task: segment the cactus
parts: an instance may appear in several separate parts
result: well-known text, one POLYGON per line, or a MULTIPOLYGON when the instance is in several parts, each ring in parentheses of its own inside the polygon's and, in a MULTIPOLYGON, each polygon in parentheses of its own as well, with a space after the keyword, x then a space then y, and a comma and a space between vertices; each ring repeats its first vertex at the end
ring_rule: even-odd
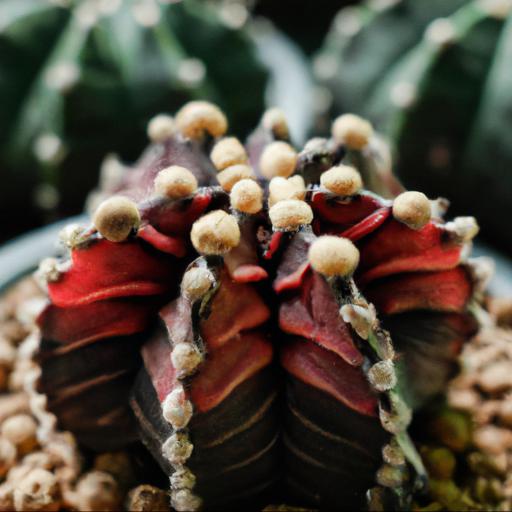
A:
POLYGON ((349 109, 367 117, 389 137, 397 156, 397 172, 406 185, 424 190, 428 193, 447 195, 453 202, 453 208, 456 213, 472 207, 483 228, 482 235, 505 249, 512 250, 512 236, 501 219, 506 217, 512 203, 512 188, 508 186, 512 159, 507 137, 511 109, 510 80, 508 71, 512 33, 512 3, 508 0, 399 0, 395 1, 369 2, 340 11, 326 40, 314 63, 317 75, 332 93, 335 110, 349 109), (483 190, 493 206, 480 199, 483 190))
POLYGON ((67 251, 61 258, 42 261, 39 273, 51 300, 39 319, 41 338, 36 357, 42 370, 36 388, 47 397, 48 414, 56 416, 59 427, 73 432, 81 443, 93 449, 115 449, 141 438, 170 479, 171 503, 176 510, 221 509, 281 502, 332 509, 359 509, 368 499, 370 507, 405 507, 424 482, 425 472, 407 432, 413 410, 441 393, 455 365, 456 355, 477 326, 474 314, 482 273, 466 251, 477 227, 473 217, 444 222, 442 204, 414 191, 405 192, 390 171, 386 148, 367 122, 354 116, 342 116, 333 123, 331 139, 311 139, 299 154, 289 142, 287 122, 281 110, 269 109, 244 147, 235 137, 226 137, 227 118, 215 105, 200 101, 187 104, 174 117, 156 117, 148 127, 152 143, 132 168, 122 168, 116 181, 106 179, 89 226, 69 226, 60 237, 67 251))
POLYGON ((65 214, 79 210, 87 193, 96 183, 99 164, 108 150, 117 153, 124 159, 133 160, 143 148, 140 144, 147 121, 158 111, 172 111, 185 101, 203 96, 217 102, 230 114, 235 129, 243 134, 253 126, 262 107, 265 87, 268 72, 258 60, 254 46, 243 29, 236 30, 225 25, 216 12, 199 1, 165 2, 158 0, 83 0, 61 1, 39 0, 6 0, 1 3, 0 63, 2 112, 0 118, 2 185, 0 195, 2 216, 11 215, 23 205, 25 222, 36 215, 33 197, 40 208, 65 214))

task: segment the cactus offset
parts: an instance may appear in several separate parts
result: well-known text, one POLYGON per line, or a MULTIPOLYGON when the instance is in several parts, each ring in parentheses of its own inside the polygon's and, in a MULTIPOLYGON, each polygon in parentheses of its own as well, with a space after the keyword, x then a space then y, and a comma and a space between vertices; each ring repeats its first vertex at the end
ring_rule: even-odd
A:
POLYGON ((169 477, 172 505, 176 510, 215 509, 282 500, 327 508, 358 508, 369 498, 371 504, 406 506, 426 475, 407 432, 413 410, 443 391, 463 342, 474 332, 477 323, 470 311, 478 287, 472 262, 466 259, 474 221, 459 219, 445 223, 420 193, 404 192, 390 172, 382 144, 360 119, 347 127, 358 148, 348 147, 335 122, 332 139, 311 140, 298 154, 290 144, 282 116, 266 115, 245 146, 223 137, 226 126, 216 107, 202 104, 198 115, 187 115, 198 105, 190 104, 177 113, 177 129, 152 144, 133 168, 125 169, 119 183, 100 191, 106 198, 94 216, 103 222, 74 232, 70 258, 53 263, 47 285, 51 302, 40 317, 41 341, 37 356, 42 370, 37 389, 48 396, 48 409, 55 414, 61 427, 73 431, 82 443, 94 449, 117 447, 141 438, 169 477), (224 189, 216 184, 231 167, 244 165, 246 173, 233 174, 224 189), (391 199, 386 199, 365 188, 370 184, 391 199), (107 239, 114 225, 115 241, 107 239))
POLYGON ((324 44, 314 61, 317 78, 331 90, 335 110, 343 111, 349 109, 367 117, 389 137, 397 155, 397 172, 407 185, 429 193, 447 195, 453 202, 454 211, 461 212, 470 208, 477 214, 485 236, 508 250, 512 249, 512 238, 503 219, 508 216, 496 212, 510 212, 512 189, 509 184, 512 155, 507 138, 511 107, 509 63, 512 37, 512 2, 508 0, 433 0, 426 2, 411 0, 369 1, 340 11, 324 44), (483 191, 492 201, 493 209, 479 199, 483 191))
MULTIPOLYGON (((165 2, 158 0, 76 0, 62 1, 38 0, 6 0, 0 4, 0 54, 2 114, 0 118, 2 185, 0 195, 3 215, 11 215, 24 204, 24 217, 28 220, 27 209, 35 197, 36 206, 46 211, 75 212, 97 181, 97 170, 104 155, 111 150, 125 159, 133 160, 142 149, 141 143, 147 121, 157 112, 164 110, 175 111, 183 102, 201 97, 218 102, 230 116, 234 129, 242 133, 253 127, 263 106, 265 86, 268 72, 258 60, 255 46, 244 29, 236 30, 227 26, 217 11, 199 1, 165 2)), ((160 116, 149 129, 154 140, 167 135, 166 116, 160 116)))

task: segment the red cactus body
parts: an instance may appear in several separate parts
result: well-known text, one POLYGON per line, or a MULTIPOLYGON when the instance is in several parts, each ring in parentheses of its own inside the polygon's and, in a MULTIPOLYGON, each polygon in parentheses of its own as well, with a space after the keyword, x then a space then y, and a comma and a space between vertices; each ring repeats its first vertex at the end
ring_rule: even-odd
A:
POLYGON ((115 448, 141 438, 170 478, 172 505, 178 510, 233 508, 275 499, 330 508, 358 508, 366 499, 407 499, 422 468, 407 437, 410 410, 440 392, 452 370, 460 345, 475 331, 476 323, 468 308, 476 290, 475 272, 464 251, 474 231, 474 221, 462 218, 445 224, 421 193, 404 193, 387 169, 381 145, 361 120, 346 117, 334 123, 332 140, 312 140, 298 156, 286 142, 287 126, 278 111, 269 111, 247 145, 248 156, 236 140, 222 139, 227 125, 221 112, 209 104, 196 103, 185 106, 176 116, 177 131, 166 125, 167 137, 153 144, 133 169, 127 169, 118 183, 102 193, 126 197, 131 201, 107 200, 96 212, 93 227, 74 230, 68 237, 72 260, 57 263, 47 272, 50 303, 40 318, 41 342, 38 357, 42 370, 38 386, 62 428, 73 431, 81 442, 94 449, 115 448), (395 201, 360 188, 361 176, 366 184, 395 201), (262 189, 269 206, 263 208, 262 189), (358 166, 360 176, 347 164, 358 166))

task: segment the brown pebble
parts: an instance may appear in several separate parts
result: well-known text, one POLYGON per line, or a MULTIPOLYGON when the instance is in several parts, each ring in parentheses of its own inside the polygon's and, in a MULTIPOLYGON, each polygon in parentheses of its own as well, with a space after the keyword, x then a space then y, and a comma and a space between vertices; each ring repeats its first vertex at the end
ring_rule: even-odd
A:
POLYGON ((148 511, 162 512, 166 512, 170 510, 169 497, 166 491, 150 485, 140 485, 129 492, 126 505, 127 510, 135 512, 144 512, 148 511))
POLYGON ((14 501, 15 509, 19 511, 57 511, 60 507, 60 491, 56 477, 50 472, 40 468, 32 469, 20 482, 13 483, 14 493, 14 501))
POLYGON ((94 469, 100 471, 111 474, 115 478, 117 483, 122 487, 126 489, 134 485, 136 480, 133 465, 131 460, 127 453, 123 452, 106 452, 95 457, 94 464, 94 469))
POLYGON ((490 393, 496 393, 508 389, 512 387, 512 363, 509 361, 501 361, 487 365, 480 375, 478 381, 479 385, 483 391, 490 393))
POLYGON ((4 477, 9 470, 14 465, 16 458, 16 448, 13 443, 4 437, 0 437, 0 477, 4 477))
POLYGON ((113 476, 108 473, 94 470, 83 475, 79 481, 76 488, 77 505, 79 509, 91 511, 116 511, 120 509, 122 500, 118 485, 113 476))
POLYGON ((14 503, 13 488, 11 484, 7 482, 5 482, 0 485, 0 511, 5 512, 14 510, 14 503))
POLYGON ((473 435, 473 439, 475 446, 484 452, 497 455, 512 447, 512 431, 492 425, 487 425, 476 429, 473 435))

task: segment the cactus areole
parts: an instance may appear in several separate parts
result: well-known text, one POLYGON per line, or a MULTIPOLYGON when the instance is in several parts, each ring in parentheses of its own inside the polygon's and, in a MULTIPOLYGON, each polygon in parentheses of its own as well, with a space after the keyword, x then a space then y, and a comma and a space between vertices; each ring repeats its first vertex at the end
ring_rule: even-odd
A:
POLYGON ((343 510, 368 506, 407 507, 414 490, 425 484, 425 472, 407 431, 414 409, 441 392, 453 369, 461 345, 475 331, 476 323, 471 311, 482 280, 476 261, 468 259, 468 246, 478 227, 472 217, 443 221, 443 202, 427 200, 421 193, 404 192, 389 170, 383 144, 361 119, 342 119, 343 131, 334 130, 332 139, 313 139, 298 153, 287 139, 281 116, 266 116, 245 146, 226 136, 227 120, 219 109, 203 102, 192 102, 176 114, 175 128, 153 143, 133 167, 126 169, 120 186, 99 191, 106 199, 96 210, 91 226, 66 230, 62 237, 70 255, 43 265, 50 302, 40 317, 41 340, 37 357, 42 369, 37 387, 61 428, 72 431, 81 443, 93 449, 114 449, 141 438, 170 479, 171 504, 177 510, 254 508, 274 502, 343 510), (358 146, 344 143, 347 134, 358 146))

